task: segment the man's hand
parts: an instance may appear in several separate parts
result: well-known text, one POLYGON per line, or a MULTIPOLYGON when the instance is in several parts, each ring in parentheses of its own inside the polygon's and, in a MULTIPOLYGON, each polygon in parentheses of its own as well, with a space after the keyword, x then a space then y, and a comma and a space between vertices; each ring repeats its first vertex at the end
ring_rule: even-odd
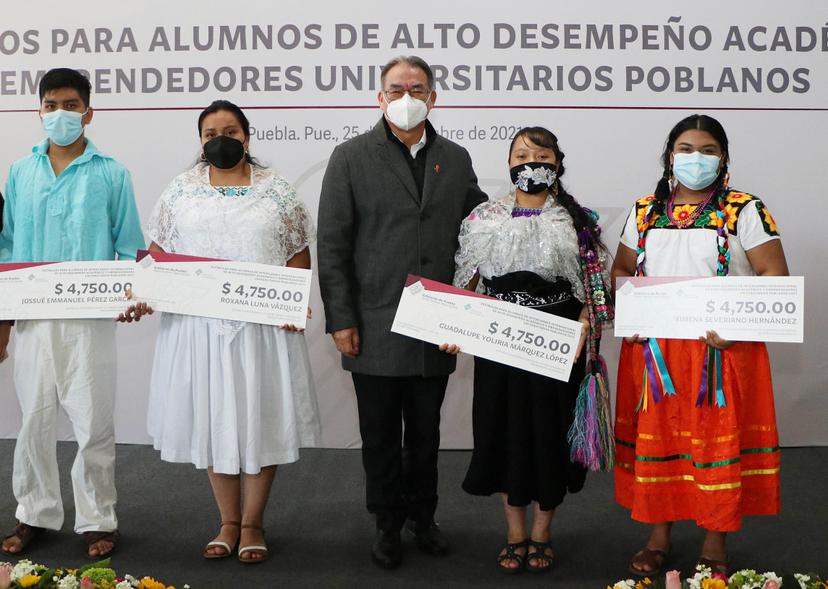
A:
POLYGON ((350 328, 334 331, 332 334, 337 350, 344 355, 352 359, 359 355, 360 351, 360 344, 359 331, 357 327, 350 328))

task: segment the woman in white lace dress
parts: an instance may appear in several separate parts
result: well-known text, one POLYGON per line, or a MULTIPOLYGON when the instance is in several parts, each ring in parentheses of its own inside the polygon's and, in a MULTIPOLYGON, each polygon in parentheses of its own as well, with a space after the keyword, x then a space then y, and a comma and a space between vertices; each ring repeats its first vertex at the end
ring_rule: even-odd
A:
MULTIPOLYGON (((462 488, 472 495, 501 494, 507 529, 507 543, 496 559, 502 573, 513 574, 526 570, 538 573, 551 570, 553 559, 550 528, 555 510, 567 494, 582 490, 587 468, 573 460, 568 436, 582 379, 600 370, 598 347, 602 325, 611 317, 605 256, 596 215, 578 204, 561 186, 564 155, 554 134, 540 126, 519 130, 510 146, 509 163, 514 192, 504 197, 481 204, 463 221, 456 258, 455 286, 481 291, 495 298, 583 322, 582 347, 567 383, 481 358, 475 358, 473 413, 473 454, 462 488), (531 527, 527 527, 527 511, 533 512, 531 527)), ((458 346, 443 344, 440 349, 455 354, 458 346)))
MULTIPOLYGON (((298 461, 300 447, 317 446, 320 429, 317 404, 304 334, 290 328, 171 314, 162 315, 152 371, 148 429, 164 461, 192 463, 207 470, 221 517, 220 533, 204 550, 205 558, 228 558, 239 544, 238 558, 243 562, 261 562, 267 558, 262 519, 277 465, 298 461)), ((198 124, 203 153, 199 164, 175 178, 163 193, 152 214, 146 233, 152 240, 151 250, 250 262, 308 268, 314 229, 309 213, 285 178, 258 164, 248 156, 249 121, 238 107, 226 101, 216 101, 200 114, 198 124)))

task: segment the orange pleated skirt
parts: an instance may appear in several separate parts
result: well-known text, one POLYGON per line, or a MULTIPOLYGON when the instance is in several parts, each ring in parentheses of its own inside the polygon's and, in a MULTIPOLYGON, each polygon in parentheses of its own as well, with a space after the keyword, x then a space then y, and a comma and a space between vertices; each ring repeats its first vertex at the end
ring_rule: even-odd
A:
POLYGON ((780 460, 770 366, 766 347, 763 343, 741 342, 722 352, 722 380, 726 403, 725 407, 710 406, 706 399, 700 408, 696 404, 707 349, 705 343, 689 340, 658 340, 677 395, 662 398, 656 405, 649 391, 646 406, 639 407, 644 373, 644 360, 642 344, 623 343, 618 369, 615 432, 616 439, 615 496, 618 503, 631 510, 632 519, 647 523, 694 520, 699 527, 714 531, 734 531, 740 528, 743 515, 776 515, 780 508, 780 460))

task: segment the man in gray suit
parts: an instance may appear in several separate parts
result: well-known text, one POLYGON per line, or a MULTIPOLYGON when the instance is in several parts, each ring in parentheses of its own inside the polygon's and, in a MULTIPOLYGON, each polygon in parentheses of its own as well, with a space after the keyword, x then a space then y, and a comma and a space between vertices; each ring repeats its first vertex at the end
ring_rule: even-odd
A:
POLYGON ((323 182, 319 208, 317 252, 320 284, 326 315, 326 327, 342 356, 342 367, 351 372, 357 397, 368 510, 376 516, 377 535, 371 550, 374 563, 384 568, 396 568, 402 560, 400 531, 407 518, 420 550, 437 556, 447 554, 448 543, 433 520, 437 502, 437 457, 441 408, 449 375, 455 368, 455 357, 438 351, 437 347, 389 331, 408 273, 451 284, 461 221, 487 197, 478 187, 468 151, 438 134, 426 118, 436 99, 432 69, 419 57, 397 57, 383 67, 378 102, 384 114, 373 130, 339 145, 331 155, 323 182))

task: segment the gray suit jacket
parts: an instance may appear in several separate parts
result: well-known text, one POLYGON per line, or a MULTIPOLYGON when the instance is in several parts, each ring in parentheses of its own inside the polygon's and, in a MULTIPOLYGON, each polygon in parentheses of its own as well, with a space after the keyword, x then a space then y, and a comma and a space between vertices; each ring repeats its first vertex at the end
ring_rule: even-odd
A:
POLYGON ((452 282, 459 229, 462 221, 474 207, 488 199, 478 186, 468 151, 438 134, 428 146, 422 200, 419 195, 404 152, 389 138, 382 118, 373 130, 337 146, 331 155, 323 181, 319 206, 317 251, 319 280, 326 316, 326 332, 358 326, 360 334, 360 354, 354 359, 342 357, 343 368, 353 372, 384 376, 433 376, 450 374, 455 368, 455 358, 439 351, 437 347, 390 331, 405 279, 409 273, 448 283, 452 282))

